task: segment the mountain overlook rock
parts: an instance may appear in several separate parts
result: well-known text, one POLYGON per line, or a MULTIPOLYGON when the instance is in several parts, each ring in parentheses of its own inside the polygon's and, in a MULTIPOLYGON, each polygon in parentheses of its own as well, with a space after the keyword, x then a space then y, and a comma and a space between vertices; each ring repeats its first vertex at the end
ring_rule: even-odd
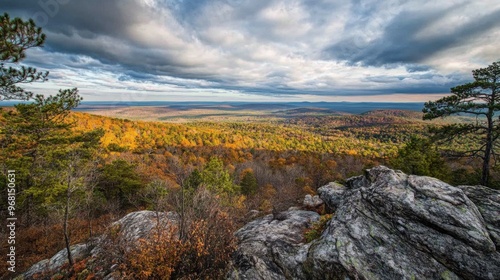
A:
MULTIPOLYGON (((231 266, 226 277, 232 279, 500 279, 500 192, 481 186, 451 186, 439 180, 429 177, 409 175, 381 166, 366 170, 365 175, 348 179, 345 185, 331 183, 318 189, 318 196, 305 198, 305 205, 309 205, 311 201, 320 201, 333 213, 316 239, 306 243, 305 232, 317 226, 323 218, 317 212, 294 209, 261 217, 247 224, 235 233, 239 244, 233 255, 231 266)), ((139 238, 147 238, 158 223, 175 226, 178 221, 178 215, 172 212, 166 213, 146 211, 132 212, 112 225, 111 235, 101 237, 92 245, 79 244, 72 247, 76 259, 88 259, 101 269, 93 272, 100 279, 121 279, 120 269, 116 262, 122 254, 126 254, 139 238), (99 256, 109 252, 110 238, 120 244, 121 251, 107 259, 99 256)), ((52 258, 38 263, 18 279, 30 279, 35 275, 56 273, 65 261, 65 251, 63 250, 52 258)))
POLYGON ((500 279, 500 254, 498 250, 500 226, 500 192, 480 186, 460 186, 454 187, 434 178, 410 175, 382 166, 366 170, 365 175, 348 179, 345 186, 330 184, 319 189, 319 195, 329 208, 334 210, 334 214, 319 238, 309 243, 300 238, 307 227, 320 218, 315 212, 293 210, 280 213, 279 218, 269 215, 251 222, 236 232, 240 244, 234 256, 233 270, 229 273, 229 279, 438 279, 500 279))

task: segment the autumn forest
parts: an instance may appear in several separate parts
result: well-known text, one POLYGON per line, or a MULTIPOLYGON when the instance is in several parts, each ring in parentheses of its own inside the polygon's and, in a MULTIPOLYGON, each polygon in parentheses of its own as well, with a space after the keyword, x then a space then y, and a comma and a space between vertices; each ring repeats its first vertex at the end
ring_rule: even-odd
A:
MULTIPOLYGON (((315 194, 316 189, 331 181, 341 182, 371 166, 382 164, 399 168, 415 168, 409 172, 440 177, 451 182, 455 179, 474 181, 477 175, 471 161, 446 161, 425 138, 429 127, 442 125, 443 121, 431 122, 421 121, 421 113, 396 110, 372 111, 361 114, 296 114, 291 117, 257 122, 244 122, 240 121, 171 123, 155 121, 137 121, 62 110, 53 110, 62 100, 45 100, 34 104, 3 108, 2 127, 2 160, 4 168, 16 169, 19 189, 17 215, 21 218, 20 244, 35 244, 19 248, 21 270, 38 261, 51 256, 65 246, 65 233, 70 243, 87 241, 107 230, 108 223, 128 212, 143 209, 181 212, 194 203, 203 190, 216 197, 216 211, 210 215, 224 215, 229 231, 249 220, 246 215, 251 210, 269 213, 275 208, 283 210, 300 204, 305 194, 315 194), (406 143, 414 143, 413 153, 406 154, 406 143)), ((190 223, 207 219, 204 213, 185 213, 190 223)), ((215 251, 221 248, 206 248, 215 251)))

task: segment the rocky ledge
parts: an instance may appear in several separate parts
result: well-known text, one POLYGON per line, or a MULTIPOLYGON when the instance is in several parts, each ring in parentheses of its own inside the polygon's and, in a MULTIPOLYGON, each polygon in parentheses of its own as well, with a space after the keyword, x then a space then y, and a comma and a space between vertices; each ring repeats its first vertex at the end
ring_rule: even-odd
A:
MULTIPOLYGON (((178 222, 178 215, 172 211, 167 213, 148 211, 137 211, 127 215, 112 224, 108 234, 99 237, 89 244, 78 244, 71 246, 71 253, 75 261, 86 259, 95 264, 94 266, 98 268, 93 272, 95 279, 99 279, 114 280, 121 279, 117 265, 112 265, 117 262, 115 261, 134 246, 139 239, 144 238, 151 235, 151 231, 157 226, 164 227, 176 226, 178 222), (112 248, 109 246, 111 241, 114 245, 112 248)), ((66 249, 63 249, 49 259, 43 260, 32 266, 29 270, 15 278, 15 280, 34 279, 53 279, 58 277, 54 277, 68 262, 66 249)), ((85 279, 84 275, 77 278, 80 279, 85 279)))
POLYGON ((329 184, 319 189, 319 196, 334 213, 319 238, 306 244, 302 233, 320 218, 315 212, 294 210, 283 212, 278 215, 269 215, 249 223, 236 233, 240 245, 234 255, 233 266, 228 279, 500 279, 500 254, 498 250, 500 233, 500 192, 481 186, 460 186, 454 187, 434 178, 409 175, 380 166, 366 171, 365 175, 349 179, 345 185, 329 184))

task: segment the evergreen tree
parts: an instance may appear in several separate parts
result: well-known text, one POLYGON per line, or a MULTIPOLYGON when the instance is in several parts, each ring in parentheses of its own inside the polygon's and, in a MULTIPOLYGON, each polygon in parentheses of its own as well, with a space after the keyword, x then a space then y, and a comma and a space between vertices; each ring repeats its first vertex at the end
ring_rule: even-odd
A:
POLYGON ((3 115, 5 122, 0 128, 0 143, 3 148, 0 156, 8 167, 19 171, 18 189, 21 209, 21 213, 26 213, 26 221, 29 226, 31 222, 31 212, 32 206, 48 216, 49 210, 63 210, 63 232, 69 263, 73 264, 70 248, 70 236, 69 221, 71 209, 78 203, 72 199, 77 192, 84 192, 86 182, 85 178, 90 172, 91 162, 96 156, 92 151, 98 147, 100 138, 103 134, 102 130, 91 131, 86 133, 78 133, 71 130, 72 124, 65 120, 71 109, 75 108, 81 100, 76 89, 60 91, 59 95, 46 97, 37 94, 34 103, 16 105, 14 110, 7 111, 3 115))
POLYGON ((475 81, 462 85, 451 88, 452 95, 444 97, 436 101, 426 102, 423 110, 424 114, 424 120, 429 120, 445 116, 465 114, 476 116, 476 121, 472 122, 447 125, 433 130, 437 139, 444 139, 451 143, 459 144, 474 143, 473 147, 462 151, 458 150, 453 151, 452 155, 462 157, 476 157, 482 159, 482 168, 481 185, 489 185, 490 169, 494 164, 497 140, 500 135, 500 120, 498 117, 498 111, 500 111, 500 60, 484 68, 471 71, 475 81))
POLYGON ((0 143, 1 149, 0 156, 4 165, 10 169, 15 169, 19 175, 18 185, 20 196, 22 210, 26 211, 28 224, 30 223, 31 211, 32 206, 40 206, 53 200, 60 190, 52 184, 53 174, 56 169, 53 154, 59 150, 71 144, 75 145, 82 142, 81 135, 76 135, 70 129, 72 125, 65 120, 70 111, 78 105, 81 99, 76 89, 60 91, 56 96, 45 97, 40 95, 36 96, 33 103, 16 105, 14 110, 3 112, 4 123, 0 127, 0 143))
POLYGON ((450 170, 449 169, 436 148, 429 139, 427 139, 416 137, 412 137, 406 145, 398 150, 398 154, 396 158, 392 159, 390 163, 393 168, 399 169, 408 174, 411 174, 425 176, 430 176, 445 180, 449 179, 450 170))
MULTIPOLYGON (((69 263, 73 265, 70 247, 70 235, 69 220, 71 210, 77 208, 78 204, 74 194, 87 192, 84 187, 94 184, 89 176, 96 168, 96 151, 103 133, 102 129, 83 133, 73 131, 74 124, 69 122, 67 118, 71 110, 77 107, 82 99, 75 88, 60 91, 54 96, 35 95, 33 103, 16 105, 14 109, 3 111, 0 126, 0 166, 3 174, 7 169, 16 171, 16 183, 19 202, 16 206, 27 225, 31 226, 32 207, 41 217, 61 209, 63 213, 63 232, 69 263)), ((13 99, 22 99, 27 100, 33 98, 33 93, 18 86, 20 84, 46 80, 48 72, 38 72, 35 68, 18 65, 26 56, 26 50, 42 46, 45 40, 42 29, 36 26, 33 20, 24 21, 19 18, 10 19, 8 14, 0 15, 0 100, 13 99)))
POLYGON ((194 169, 189 175, 184 183, 186 189, 191 190, 195 190, 199 187, 202 182, 201 172, 196 169, 194 169))
POLYGON ((129 202, 128 200, 138 192, 143 185, 142 184, 139 176, 135 170, 135 165, 124 160, 118 159, 102 167, 100 171, 101 175, 97 187, 98 191, 102 193, 107 200, 112 200, 117 199, 120 203, 122 207, 127 205, 129 202))
POLYGON ((258 184, 255 176, 253 171, 251 169, 247 169, 242 172, 242 173, 240 185, 242 194, 247 195, 252 195, 256 193, 258 188, 258 184))
POLYGON ((201 173, 201 181, 204 186, 209 190, 214 192, 217 194, 235 194, 238 190, 237 186, 234 184, 230 174, 225 168, 223 163, 221 159, 213 157, 205 166, 201 173))
POLYGON ((75 137, 71 137, 70 143, 56 146, 48 154, 51 165, 51 169, 50 176, 52 176, 51 187, 61 191, 52 204, 46 206, 57 209, 62 209, 63 215, 62 223, 63 225, 63 234, 69 263, 72 267, 74 263, 70 248, 71 242, 69 220, 75 208, 79 207, 88 188, 92 189, 94 176, 93 175, 97 169, 97 165, 95 159, 98 158, 95 154, 98 148, 100 138, 104 133, 100 130, 82 134, 75 137))
POLYGON ((41 28, 36 26, 33 20, 24 21, 19 18, 10 19, 9 15, 5 13, 4 15, 0 15, 0 100, 15 99, 21 99, 28 100, 33 96, 32 92, 26 91, 17 84, 36 82, 34 81, 45 81, 49 72, 37 72, 36 68, 20 66, 17 65, 26 57, 26 50, 31 48, 43 46, 46 37, 41 28), (6 64, 12 65, 7 68, 6 64))

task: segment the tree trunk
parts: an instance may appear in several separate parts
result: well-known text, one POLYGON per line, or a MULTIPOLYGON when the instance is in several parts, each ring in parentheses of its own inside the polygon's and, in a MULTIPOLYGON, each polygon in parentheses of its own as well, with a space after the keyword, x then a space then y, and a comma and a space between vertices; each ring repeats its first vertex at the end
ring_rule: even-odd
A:
POLYGON ((93 236, 92 220, 91 217, 92 217, 91 210, 89 210, 88 213, 87 217, 88 221, 89 238, 91 239, 93 236))
POLYGON ((180 226, 180 230, 179 234, 180 240, 184 241, 185 239, 185 199, 184 194, 185 196, 184 190, 184 186, 182 183, 181 188, 181 215, 180 226))
POLYGON ((64 215, 64 223, 63 227, 65 243, 67 252, 67 255, 70 267, 72 267, 74 263, 73 260, 70 247, 70 240, 68 230, 69 209, 70 197, 71 193, 70 188, 70 184, 68 184, 68 185, 65 210, 64 215))
POLYGON ((488 186, 489 180, 489 175, 490 161, 491 147, 491 143, 488 142, 485 151, 485 158, 483 159, 483 163, 481 181, 481 185, 486 186, 488 186))
MULTIPOLYGON (((482 170, 481 181, 481 185, 486 186, 488 186, 489 181, 490 161, 492 152, 493 144, 493 128, 494 130, 493 122, 494 110, 490 107, 489 110, 487 117, 488 124, 488 128, 486 138, 486 144, 484 154, 482 170)), ((494 100, 494 94, 491 99, 494 100)))

